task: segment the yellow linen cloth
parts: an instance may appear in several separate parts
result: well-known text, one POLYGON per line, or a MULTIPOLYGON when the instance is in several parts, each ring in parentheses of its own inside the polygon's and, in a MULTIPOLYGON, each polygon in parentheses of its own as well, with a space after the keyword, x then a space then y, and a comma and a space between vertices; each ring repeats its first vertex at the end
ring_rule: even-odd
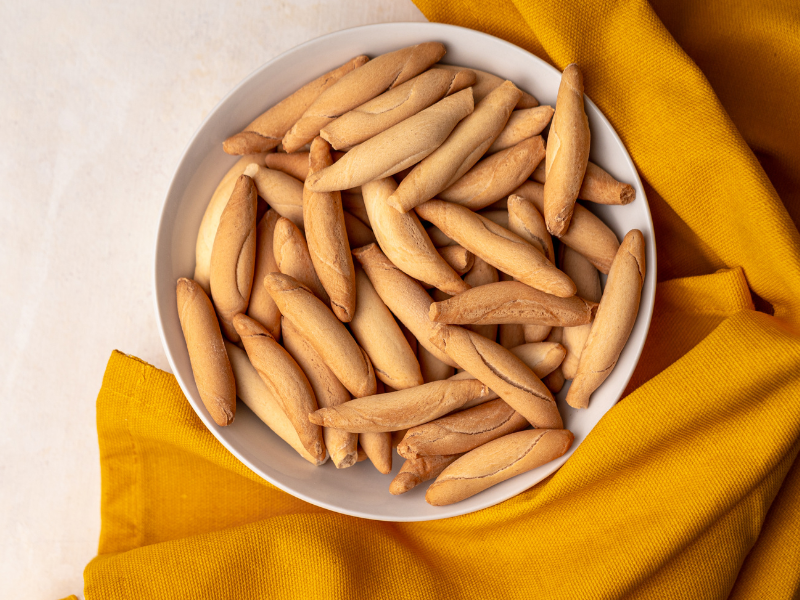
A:
POLYGON ((521 45, 560 68, 577 61, 584 73, 587 92, 616 127, 643 177, 655 221, 659 266, 655 313, 647 344, 625 399, 609 412, 559 471, 532 489, 500 505, 466 516, 427 523, 381 523, 342 516, 299 501, 261 480, 225 450, 198 420, 172 376, 116 351, 110 359, 97 404, 102 476, 102 529, 98 555, 84 571, 87 599, 160 598, 792 598, 800 594, 800 309, 800 236, 771 179, 792 213, 800 216, 800 112, 793 107, 800 77, 800 16, 794 2, 623 2, 600 1, 417 0, 428 18, 479 29, 521 45))

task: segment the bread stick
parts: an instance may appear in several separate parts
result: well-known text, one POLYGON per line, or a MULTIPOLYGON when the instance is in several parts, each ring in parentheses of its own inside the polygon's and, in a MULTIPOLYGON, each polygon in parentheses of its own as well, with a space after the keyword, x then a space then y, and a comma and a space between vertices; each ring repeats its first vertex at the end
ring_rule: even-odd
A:
POLYGON ((238 178, 230 199, 221 216, 211 255, 210 284, 212 298, 224 333, 234 343, 240 340, 233 326, 232 320, 235 315, 246 311, 252 288, 256 254, 256 229, 257 195, 252 179, 243 174, 238 178))
POLYGON ((521 92, 510 82, 505 82, 491 93, 475 107, 474 111, 455 127, 449 137, 427 157, 421 160, 400 184, 397 189, 388 199, 389 204, 400 212, 406 212, 437 195, 461 178, 483 155, 504 127, 515 104, 521 96, 521 92))
MULTIPOLYGON (((565 383, 565 379, 560 365, 546 376, 542 378, 542 381, 552 394, 556 394, 560 392, 565 383)), ((547 337, 545 342, 556 343, 563 348, 563 344, 560 343, 563 341, 563 332, 565 330, 561 327, 553 327, 547 337)))
POLYGON ((377 470, 383 474, 390 474, 392 467, 392 451, 391 440, 392 434, 388 432, 365 432, 358 435, 360 446, 377 470))
POLYGON ((274 152, 266 155, 264 162, 267 168, 283 172, 302 182, 304 182, 308 175, 309 165, 309 152, 296 152, 289 154, 281 152, 274 152))
POLYGON ((236 389, 233 375, 213 306, 200 285, 186 277, 177 280, 176 292, 178 313, 189 356, 196 385, 202 401, 215 423, 220 426, 227 426, 233 422, 236 410, 236 389))
POLYGON ((279 272, 291 276, 312 291, 316 297, 326 304, 330 304, 330 298, 322 285, 314 268, 307 243, 303 234, 290 220, 282 217, 276 222, 273 240, 273 252, 279 272))
MULTIPOLYGON (((350 395, 312 346, 300 334, 288 319, 284 322, 284 347, 295 360, 307 377, 316 398, 318 405, 323 408, 340 405, 350 400, 350 395)), ((325 427, 322 431, 324 443, 336 467, 340 469, 349 467, 355 464, 357 459, 357 449, 358 435, 340 430, 325 427)))
POLYGON ((438 198, 465 206, 473 210, 479 210, 492 204, 512 192, 530 176, 537 164, 541 162, 545 155, 545 147, 540 135, 520 141, 515 145, 500 151, 481 160, 454 183, 438 194, 438 198))
POLYGON ((273 237, 275 225, 280 217, 274 210, 270 208, 259 222, 256 231, 256 256, 252 289, 246 314, 260 323, 276 339, 280 339, 281 327, 280 313, 276 305, 262 284, 264 278, 268 273, 279 271, 273 252, 273 237))
POLYGON ((549 134, 546 161, 547 180, 544 186, 544 209, 543 214, 548 229, 552 234, 561 236, 568 230, 577 197, 587 167, 590 145, 590 134, 588 120, 584 110, 584 91, 582 75, 576 64, 569 64, 563 72, 557 98, 555 112, 549 134))
POLYGON ((437 249, 453 245, 457 245, 455 241, 448 237, 436 226, 427 227, 426 232, 434 245, 437 249))
POLYGON ((290 220, 302 231, 304 229, 302 204, 303 200, 303 183, 285 173, 264 167, 251 165, 246 168, 245 174, 252 177, 259 195, 281 216, 290 220))
MULTIPOLYGON (((464 279, 474 289, 498 282, 499 280, 499 274, 496 268, 489 264, 479 257, 475 257, 473 261, 473 268, 466 275, 464 279)), ((496 340, 498 327, 497 324, 469 324, 466 328, 493 341, 496 340)), ((431 313, 429 308, 429 319, 431 313)))
POLYGON ((645 271, 645 244, 643 234, 635 229, 627 233, 613 262, 594 322, 582 351, 576 374, 567 396, 567 401, 573 408, 588 408, 590 396, 606 379, 616 364, 622 350, 627 342, 637 317, 645 271))
POLYGON ((520 110, 516 110, 512 112, 506 125, 497 138, 487 151, 487 156, 513 146, 526 139, 539 135, 550 122, 554 111, 551 106, 538 106, 538 107, 520 110))
POLYGON ((371 245, 353 250, 353 256, 363 267, 377 293, 389 309, 413 334, 420 344, 440 360, 454 367, 458 365, 449 356, 435 346, 429 339, 433 326, 428 317, 429 308, 433 301, 429 295, 415 280, 404 273, 389 261, 375 243, 371 245))
POLYGON ((451 268, 459 275, 463 275, 473 269, 475 257, 472 253, 460 246, 456 245, 451 245, 437 250, 440 255, 451 268))
MULTIPOLYGON (((588 161, 584 178, 578 193, 578 198, 600 204, 615 205, 625 205, 635 200, 635 190, 631 185, 619 182, 595 163, 588 161)), ((541 163, 533 172, 532 179, 540 183, 544 184, 546 180, 545 165, 541 163)))
MULTIPOLYGON (((350 322, 355 311, 356 299, 355 273, 344 218, 340 192, 316 193, 304 188, 303 207, 304 221, 310 256, 315 271, 321 284, 328 296, 334 314, 343 322, 350 322)), ((314 173, 332 164, 329 144, 320 138, 315 138, 311 145, 310 156, 310 172, 314 173)))
POLYGON ((350 248, 356 248, 368 245, 377 242, 373 231, 358 218, 344 210, 343 216, 348 243, 350 248))
POLYGON ((501 324, 498 329, 498 343, 504 347, 510 349, 521 345, 525 343, 524 334, 524 326, 520 324, 501 324))
POLYGON ((393 179, 388 177, 365 183, 362 187, 364 201, 372 229, 382 250, 390 261, 411 277, 425 282, 451 294, 457 294, 470 288, 436 250, 415 213, 402 214, 387 204, 386 200, 398 186, 393 179))
POLYGON ((421 456, 451 455, 465 453, 481 445, 510 433, 526 429, 529 425, 528 421, 502 400, 495 399, 469 409, 460 411, 409 429, 403 440, 398 446, 398 454, 409 460, 421 456))
POLYGON ((416 211, 420 217, 429 221, 438 227, 449 237, 481 259, 529 286, 560 297, 569 297, 575 294, 575 285, 571 280, 521 237, 462 206, 438 200, 431 200, 417 207, 416 211))
POLYGON ((436 477, 448 466, 457 459, 461 455, 454 455, 450 456, 423 456, 405 461, 400 470, 391 483, 389 490, 392 495, 399 495, 407 492, 422 483, 436 477))
POLYGON ((447 97, 427 108, 378 134, 349 151, 346 155, 331 166, 308 178, 307 185, 314 191, 332 191, 346 189, 392 175, 419 162, 437 149, 447 138, 462 119, 474 111, 471 92, 467 89, 447 97))
POLYGON ((448 364, 443 362, 420 345, 418 349, 417 355, 423 380, 426 383, 448 379, 454 375, 454 368, 448 364))
POLYGON ((282 144, 286 152, 294 152, 309 142, 320 133, 321 129, 338 117, 374 98, 386 90, 399 86, 426 69, 445 55, 444 45, 437 42, 427 42, 381 55, 345 75, 316 98, 282 139, 282 144))
MULTIPOLYGON (((603 273, 607 274, 619 246, 619 241, 611 229, 586 208, 576 202, 569 229, 559 237, 560 241, 572 248, 584 256, 603 273)), ((532 203, 541 214, 544 208, 543 185, 532 181, 526 181, 512 193, 532 203)))
POLYGON ((498 344, 472 332, 457 326, 437 324, 431 336, 432 341, 443 351, 478 380, 487 385, 533 425, 540 428, 561 428, 562 421, 553 397, 535 374, 518 358, 512 353, 498 344))
POLYGON ((194 280, 202 287, 206 294, 210 296, 210 264, 212 248, 218 227, 221 215, 230 197, 238 177, 243 174, 247 166, 252 163, 264 164, 266 154, 250 154, 242 157, 226 174, 216 188, 208 204, 201 222, 196 243, 194 280))
POLYGON ((264 284, 283 315, 295 325, 301 336, 309 342, 345 387, 356 397, 371 395, 375 393, 376 387, 374 370, 368 356, 358 345, 342 323, 338 320, 328 307, 315 297, 311 291, 293 278, 284 274, 272 273, 265 277, 264 284))
POLYGON ((468 498, 494 485, 547 463, 565 454, 572 444, 575 436, 567 430, 526 430, 504 436, 474 449, 457 460, 444 470, 427 490, 426 501, 435 506, 448 505, 468 498))
POLYGON ((372 228, 365 206, 362 194, 358 194, 346 192, 341 192, 342 203, 344 210, 349 212, 363 222, 367 227, 372 228))
POLYGON ((417 426, 438 418, 460 407, 466 402, 488 394, 488 388, 476 379, 459 381, 435 381, 404 390, 356 399, 338 406, 320 409, 309 415, 310 422, 320 425, 357 433, 366 432, 390 432, 417 426))
POLYGON ((307 84, 259 116, 239 133, 232 136, 223 142, 223 150, 229 154, 245 154, 255 152, 266 152, 278 146, 286 133, 300 118, 322 92, 329 88, 345 75, 368 61, 368 57, 362 55, 354 58, 338 68, 328 72, 307 84))
POLYGON ((336 119, 321 129, 320 135, 338 150, 347 150, 427 108, 450 93, 471 86, 475 79, 474 73, 468 70, 452 71, 433 69, 425 72, 367 102, 336 119))
MULTIPOLYGON (((600 302, 602 292, 598 271, 585 257, 568 247, 562 245, 560 266, 573 280, 576 284, 578 293, 581 297, 593 302, 600 302)), ((565 379, 570 380, 574 379, 582 350, 591 329, 591 323, 579 326, 571 327, 564 327, 562 333, 562 344, 566 350, 566 356, 562 365, 562 372, 565 379)))
POLYGON ((545 341, 553 328, 551 326, 533 325, 523 325, 523 332, 525 343, 533 343, 545 341))
POLYGON ((264 383, 276 399, 297 432, 301 442, 311 456, 320 462, 326 457, 321 428, 308 421, 307 414, 317 409, 317 402, 310 384, 304 372, 291 356, 260 324, 243 314, 237 314, 232 321, 244 344, 248 357, 264 383))
MULTIPOLYGON (((477 103, 484 99, 489 93, 504 83, 504 79, 491 73, 469 67, 476 75, 476 81, 473 87, 474 102, 477 103)), ((520 99, 516 104, 515 109, 524 109, 537 107, 539 104, 535 97, 523 91, 520 99)), ((468 68, 463 67, 438 63, 432 67, 453 70, 460 70, 468 68)))
POLYGON ((355 274, 357 300, 355 313, 350 323, 352 334, 370 358, 377 378, 385 384, 397 389, 404 389, 422 384, 423 380, 418 361, 396 321, 373 286, 363 269, 358 267, 355 274))
POLYGON ((533 203, 517 195, 513 194, 508 197, 507 203, 509 218, 509 230, 524 239, 543 254, 551 263, 555 264, 554 248, 551 236, 546 227, 544 219, 533 203))

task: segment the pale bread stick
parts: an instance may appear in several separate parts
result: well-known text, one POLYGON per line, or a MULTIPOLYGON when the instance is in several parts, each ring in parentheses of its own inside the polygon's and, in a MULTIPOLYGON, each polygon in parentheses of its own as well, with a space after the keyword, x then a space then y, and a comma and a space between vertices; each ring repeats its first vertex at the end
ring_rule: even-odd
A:
POLYGON ((375 243, 368 246, 353 250, 353 256, 363 267, 377 293, 389 309, 413 334, 420 344, 440 360, 454 367, 458 365, 449 356, 435 346, 429 339, 433 326, 428 317, 429 308, 433 301, 427 293, 415 280, 404 273, 389 261, 375 243))
POLYGON ((575 436, 567 430, 554 430, 529 430, 513 433, 484 444, 461 457, 444 470, 427 490, 426 501, 435 506, 448 505, 468 498, 494 485, 547 463, 565 454, 572 444, 575 436))
MULTIPOLYGON (((492 91, 504 83, 504 79, 491 73, 469 67, 476 75, 476 81, 473 87, 474 102, 477 103, 482 100, 492 91)), ((520 99, 516 104, 515 109, 525 109, 540 106, 535 97, 523 91, 520 99)), ((438 63, 432 67, 453 70, 460 70, 468 68, 463 67, 438 63)))
POLYGON ((472 113, 474 108, 470 91, 467 89, 445 98, 428 108, 389 128, 354 148, 332 166, 308 178, 307 184, 313 191, 331 191, 351 188, 378 179, 390 176, 410 166, 418 163, 437 149, 448 137, 461 120, 472 113))
POLYGON ((392 495, 399 495, 407 492, 422 483, 436 477, 448 466, 462 455, 453 455, 451 456, 423 456, 405 461, 400 470, 391 483, 389 490, 392 495))
POLYGON ((356 397, 371 395, 375 393, 376 383, 374 371, 368 356, 358 345, 342 323, 338 320, 328 307, 315 297, 311 291, 293 278, 284 274, 272 273, 265 277, 264 284, 283 315, 292 322, 300 333, 322 357, 326 364, 347 389, 356 397))
POLYGON ((230 342, 225 341, 225 347, 229 357, 236 383, 236 394, 259 419, 306 460, 315 466, 319 466, 328 460, 327 452, 322 461, 310 455, 301 442, 296 431, 276 399, 269 390, 252 365, 245 351, 230 342))
POLYGON ((317 409, 317 402, 312 388, 304 372, 287 351, 257 322, 243 314, 237 314, 232 321, 241 338, 250 361, 267 387, 278 402, 295 429, 303 445, 312 457, 319 461, 325 460, 325 449, 321 429, 308 420, 307 415, 317 409))
POLYGON ((438 227, 448 236, 481 259, 525 284, 550 294, 562 297, 569 297, 575 294, 575 285, 571 280, 521 237, 462 206, 438 200, 430 200, 415 209, 419 216, 431 222, 438 227))
POLYGON ((257 195, 253 180, 243 174, 238 178, 230 199, 221 216, 211 255, 210 284, 212 299, 220 320, 220 325, 227 338, 234 342, 240 341, 233 325, 232 320, 235 315, 246 311, 248 305, 252 287, 256 255, 256 233, 257 195))
POLYGON ((279 272, 291 276, 309 289, 325 304, 330 304, 330 298, 322 285, 314 268, 308 246, 303 233, 288 219, 281 217, 276 223, 273 238, 273 252, 279 272))
POLYGON ((588 121, 584 108, 584 91, 582 75, 576 64, 569 64, 563 72, 557 98, 555 111, 548 138, 546 165, 547 180, 544 186, 544 209, 543 214, 548 230, 552 234, 561 236, 568 230, 577 197, 587 167, 590 145, 590 134, 588 121))
MULTIPOLYGON (((318 405, 323 408, 340 405, 350 400, 350 395, 333 373, 325 364, 322 358, 314 349, 300 334, 294 325, 286 318, 283 328, 285 348, 296 361, 307 377, 316 398, 318 405)), ((340 430, 325 427, 322 431, 324 443, 336 467, 340 469, 354 465, 357 459, 357 448, 358 436, 354 434, 340 430)))
POLYGON ((475 75, 469 70, 457 71, 427 70, 419 75, 339 117, 321 129, 320 136, 329 142, 336 150, 347 150, 427 108, 450 93, 468 87, 474 83, 475 75), (457 83, 458 89, 452 89, 457 79, 457 83))
POLYGON ((533 203, 516 194, 512 194, 508 197, 507 204, 509 219, 509 230, 524 239, 543 254, 549 261, 555 264, 554 248, 551 235, 547 230, 544 219, 533 203))
POLYGON ((354 58, 343 65, 315 79, 269 109, 245 127, 243 131, 223 141, 223 150, 229 154, 243 154, 268 151, 278 146, 286 133, 301 117, 321 93, 329 88, 345 75, 368 61, 368 57, 362 55, 354 58))
POLYGON ((378 294, 362 268, 357 267, 355 274, 357 300, 355 313, 350 323, 352 334, 370 358, 377 378, 385 384, 397 389, 404 389, 420 385, 423 381, 420 366, 415 355, 391 313, 378 294))
MULTIPOLYGON (((354 267, 346 229, 340 192, 316 193, 304 188, 303 207, 304 222, 310 257, 319 280, 329 298, 333 312, 343 322, 350 322, 356 309, 356 292, 354 267)), ((329 144, 320 138, 315 138, 311 145, 310 156, 310 172, 314 173, 332 164, 329 144)))
POLYGON ((470 288, 437 251, 428 237, 416 214, 402 214, 387 204, 386 200, 398 186, 392 178, 388 177, 365 183, 362 187, 364 201, 372 229, 383 252, 391 262, 411 277, 425 282, 451 294, 457 294, 470 288))
POLYGON ((194 280, 202 287, 206 294, 210 295, 210 264, 212 248, 222 212, 227 204, 237 180, 244 172, 247 166, 253 162, 263 166, 266 154, 252 154, 243 156, 226 174, 216 188, 206 208, 197 236, 195 255, 196 260, 195 265, 194 280))
POLYGON ((309 415, 309 420, 318 425, 335 428, 357 433, 366 432, 390 432, 417 426, 438 418, 460 407, 465 403, 488 394, 488 388, 476 379, 459 381, 436 381, 411 388, 357 399, 338 406, 320 409, 309 415))
MULTIPOLYGON (((475 256, 473 263, 473 268, 465 275, 465 282, 469 284, 473 290, 499 281, 499 274, 497 269, 480 258, 475 256)), ((466 328, 493 341, 496 340, 498 327, 497 324, 469 324, 466 328)), ((431 312, 429 308, 429 319, 431 312)), ((451 299, 446 299, 445 302, 451 299)))
POLYGON ((360 446, 377 470, 383 474, 390 474, 392 467, 392 449, 391 442, 392 434, 389 432, 366 432, 358 434, 360 446))
MULTIPOLYGON (((589 160, 583 181, 578 193, 578 198, 600 204, 615 205, 625 205, 635 200, 635 190, 631 185, 617 181, 610 174, 594 163, 589 160)), ((531 178, 535 181, 544 184, 546 180, 545 165, 541 163, 534 171, 531 178)))
POLYGON ((439 42, 427 42, 381 55, 345 75, 329 88, 319 95, 284 136, 282 142, 285 151, 290 153, 299 149, 319 134, 320 130, 336 118, 374 98, 388 89, 399 86, 426 69, 445 55, 445 47, 439 42))
MULTIPOLYGON (((619 241, 611 229, 586 208, 576 202, 569 228, 566 233, 559 237, 560 241, 572 248, 584 256, 603 273, 607 274, 619 246, 619 241)), ((537 210, 542 213, 544 208, 543 185, 532 181, 526 181, 512 193, 533 203, 537 210)))
POLYGON ((236 389, 233 374, 220 329, 212 304, 200 285, 186 277, 177 280, 176 292, 178 313, 191 364, 195 382, 202 401, 215 423, 220 426, 227 426, 233 422, 236 410, 236 389))
POLYGON ((533 425, 540 428, 561 428, 562 421, 553 397, 537 376, 518 358, 511 352, 498 344, 463 328, 450 325, 437 324, 430 338, 437 346, 478 380, 487 385, 533 425))
POLYGON ((446 263, 459 275, 463 275, 473 269, 475 257, 472 253, 460 246, 456 245, 451 245, 437 250, 446 263))
POLYGON ((455 127, 449 137, 427 157, 421 160, 400 184, 397 189, 388 199, 389 204, 400 212, 406 212, 437 195, 461 178, 483 155, 496 138, 506 123, 514 105, 521 96, 521 92, 510 82, 505 82, 491 93, 475 107, 474 111, 455 127))
POLYGON ((487 156, 515 145, 524 140, 540 134, 550 122, 554 111, 551 106, 540 106, 533 108, 513 111, 506 125, 497 138, 487 151, 487 156))
POLYGON ((529 425, 528 421, 502 400, 495 399, 469 409, 460 411, 409 429, 403 440, 398 446, 397 452, 406 459, 412 459, 421 456, 449 455, 467 452, 481 445, 510 433, 526 429, 529 425))
POLYGON ((356 248, 368 245, 377 241, 373 231, 358 218, 354 216, 347 211, 343 211, 343 216, 347 238, 350 248, 356 248))
POLYGON ((447 379, 454 375, 454 367, 441 361, 422 346, 420 345, 417 352, 418 359, 423 380, 426 383, 443 380, 447 379))
POLYGON ((291 176, 285 173, 260 166, 249 165, 245 170, 245 174, 252 177, 259 195, 281 216, 290 220, 302 231, 304 229, 302 204, 303 200, 303 183, 291 176))
MULTIPOLYGON (((560 392, 565 382, 565 378, 562 371, 561 365, 560 365, 546 376, 542 380, 551 393, 556 394, 560 392)), ((563 327, 553 327, 545 340, 551 343, 557 343, 563 348, 562 342, 563 338, 563 327)))
POLYGON ((627 342, 637 317, 645 272, 645 242, 641 231, 634 229, 626 234, 611 268, 597 313, 590 332, 582 351, 576 375, 567 395, 567 403, 576 408, 588 408, 590 396, 605 380, 615 366, 621 352, 627 342))
MULTIPOLYGON (((562 245, 560 265, 576 284, 578 293, 581 297, 594 302, 599 302, 602 295, 600 280, 598 271, 586 258, 570 248, 562 245)), ((562 334, 562 344, 566 350, 566 356, 561 367, 564 378, 568 380, 574 379, 582 350, 591 329, 591 323, 574 327, 564 327, 562 334)))
POLYGON ((268 273, 279 271, 273 252, 273 237, 275 225, 280 217, 274 210, 270 209, 262 218, 256 229, 256 256, 252 290, 246 314, 260 323, 276 339, 280 339, 281 329, 281 315, 276 305, 262 284, 264 278, 268 273))
POLYGON ((524 182, 531 174, 537 164, 541 162, 545 155, 545 148, 541 136, 535 136, 521 141, 517 144, 496 153, 481 160, 454 183, 437 195, 439 199, 456 203, 474 210, 479 210, 488 206, 506 196, 524 182))

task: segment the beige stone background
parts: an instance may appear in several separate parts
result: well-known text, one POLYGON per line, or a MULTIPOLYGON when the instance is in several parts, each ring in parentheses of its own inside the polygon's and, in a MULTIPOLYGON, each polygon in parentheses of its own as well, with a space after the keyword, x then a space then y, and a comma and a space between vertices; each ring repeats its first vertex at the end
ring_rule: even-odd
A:
POLYGON ((207 113, 233 86, 266 61, 300 43, 333 31, 378 22, 426 20, 410 0, 260 1, 182 0, 178 2, 74 0, 6 0, 0 4, 0 353, 0 596, 14 600, 58 599, 74 592, 82 597, 82 570, 95 554, 99 532, 100 479, 94 405, 108 357, 114 348, 133 354, 161 368, 169 368, 156 329, 152 294, 153 244, 164 195, 184 147, 207 113))

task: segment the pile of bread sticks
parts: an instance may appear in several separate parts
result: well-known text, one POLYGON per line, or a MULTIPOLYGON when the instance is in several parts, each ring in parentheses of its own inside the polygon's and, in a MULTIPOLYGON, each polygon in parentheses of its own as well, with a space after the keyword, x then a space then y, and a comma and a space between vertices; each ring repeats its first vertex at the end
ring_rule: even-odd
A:
POLYGON ((444 45, 431 41, 368 59, 361 55, 303 86, 222 144, 226 152, 243 156, 219 184, 208 205, 197 237, 195 278, 177 280, 178 311, 199 395, 218 426, 234 421, 237 395, 278 435, 314 465, 330 460, 340 469, 368 457, 381 473, 391 472, 393 446, 406 461, 388 489, 397 495, 433 478, 425 499, 434 506, 454 503, 565 454, 574 438, 565 428, 553 396, 569 378, 568 404, 583 409, 614 367, 636 320, 645 270, 643 233, 632 229, 622 240, 577 200, 622 205, 634 200, 634 190, 589 161, 590 132, 584 108, 582 75, 575 64, 564 70, 554 110, 494 74, 438 63, 445 53, 444 45), (609 274, 604 292, 598 272, 609 274), (540 134, 550 124, 547 146, 540 134))

